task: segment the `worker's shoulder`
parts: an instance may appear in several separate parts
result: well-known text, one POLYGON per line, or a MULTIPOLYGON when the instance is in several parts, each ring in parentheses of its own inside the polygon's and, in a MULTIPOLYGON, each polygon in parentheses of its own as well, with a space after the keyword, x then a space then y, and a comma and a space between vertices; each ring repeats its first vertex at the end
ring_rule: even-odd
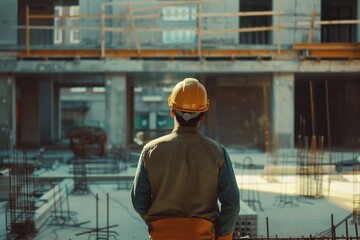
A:
POLYGON ((219 154, 223 155, 224 149, 223 145, 222 145, 218 142, 206 136, 203 135, 201 136, 204 142, 209 146, 215 150, 218 151, 219 154))
POLYGON ((146 144, 143 148, 144 150, 148 150, 153 148, 159 145, 160 144, 164 143, 169 142, 175 137, 172 133, 165 135, 158 138, 152 140, 146 144))

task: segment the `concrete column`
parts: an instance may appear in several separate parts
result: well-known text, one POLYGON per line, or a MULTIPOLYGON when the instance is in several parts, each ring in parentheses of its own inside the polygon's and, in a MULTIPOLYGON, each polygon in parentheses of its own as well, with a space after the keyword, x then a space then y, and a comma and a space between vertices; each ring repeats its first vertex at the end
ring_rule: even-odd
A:
POLYGON ((14 76, 10 75, 0 75, 0 150, 7 149, 15 144, 15 126, 16 128, 15 119, 15 115, 16 111, 15 106, 16 102, 15 87, 15 80, 14 76))
POLYGON ((61 139, 61 115, 60 96, 60 87, 54 87, 53 110, 54 117, 53 122, 53 133, 54 141, 59 142, 61 139))
POLYGON ((152 129, 156 129, 157 127, 157 116, 156 111, 151 111, 149 114, 149 128, 152 129))
POLYGON ((108 141, 109 145, 119 147, 126 146, 128 139, 129 127, 133 125, 128 123, 128 115, 130 111, 130 107, 128 103, 127 93, 128 89, 126 75, 124 74, 120 74, 115 73, 115 74, 105 74, 106 102, 106 106, 105 114, 106 118, 105 123, 105 128, 107 133, 108 141))
POLYGON ((294 127, 294 105, 294 73, 273 73, 272 96, 272 116, 273 124, 272 135, 277 134, 278 138, 279 149, 294 148, 294 136, 295 132, 294 127))
POLYGON ((49 144, 53 143, 54 137, 54 127, 53 129, 54 123, 54 86, 53 81, 47 80, 40 80, 39 83, 39 118, 40 144, 49 144))

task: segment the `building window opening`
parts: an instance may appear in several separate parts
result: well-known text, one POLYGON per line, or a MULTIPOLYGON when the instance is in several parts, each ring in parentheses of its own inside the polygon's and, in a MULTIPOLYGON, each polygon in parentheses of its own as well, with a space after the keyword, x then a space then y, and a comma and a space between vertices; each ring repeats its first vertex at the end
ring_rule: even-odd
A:
POLYGON ((55 6, 54 11, 54 15, 59 17, 54 17, 54 44, 58 45, 61 44, 80 44, 80 36, 79 23, 80 21, 78 17, 79 13, 79 6, 55 6), (62 16, 75 16, 70 18, 60 17, 62 16))
POLYGON ((86 126, 90 126, 102 128, 105 128, 105 88, 98 86, 94 87, 75 87, 61 88, 60 92, 60 96, 61 132, 61 138, 64 140, 68 139, 71 131, 76 128, 86 126))
MULTIPOLYGON (((271 31, 259 31, 257 32, 249 32, 239 33, 239 38, 240 44, 270 44, 270 37, 271 31)), ((272 0, 259 0, 255 1, 249 0, 240 0, 240 12, 244 12, 267 11, 272 11, 272 0)), ((272 26, 272 16, 247 16, 245 17, 240 17, 239 22, 240 28, 246 28, 261 27, 272 26)))
MULTIPOLYGON (((343 1, 331 0, 323 0, 322 2, 321 17, 323 21, 340 20, 352 20, 357 19, 356 13, 357 5, 356 0, 347 0, 343 1)), ((356 42, 356 30, 357 24, 336 24, 334 25, 321 25, 321 36, 322 42, 356 42)))
POLYGON ((171 132, 173 125, 173 120, 171 116, 170 117, 169 107, 167 103, 167 99, 172 90, 174 83, 172 82, 168 84, 164 83, 159 83, 154 85, 144 84, 141 81, 134 86, 134 117, 133 121, 134 125, 134 142, 140 145, 144 144, 151 140, 171 132))
MULTIPOLYGON (((63 24, 64 26, 62 18, 56 17, 54 19, 54 44, 61 44, 63 41, 63 31, 61 27, 63 24)), ((61 6, 55 6, 55 16, 61 16, 63 15, 62 10, 63 10, 61 6)))
POLYGON ((164 26, 169 29, 162 31, 162 40, 164 44, 192 44, 196 43, 197 39, 196 31, 195 29, 197 21, 196 14, 197 14, 197 10, 196 6, 172 6, 170 7, 164 7, 162 10, 162 19, 164 26), (171 29, 174 28, 179 28, 179 27, 183 29, 171 29))

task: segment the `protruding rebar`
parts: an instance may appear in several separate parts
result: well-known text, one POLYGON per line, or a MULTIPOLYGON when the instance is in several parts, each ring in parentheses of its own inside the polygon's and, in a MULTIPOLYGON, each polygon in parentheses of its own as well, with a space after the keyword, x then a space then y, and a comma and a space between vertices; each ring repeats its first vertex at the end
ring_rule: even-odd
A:
POLYGON ((269 224, 268 217, 266 217, 266 227, 267 235, 267 239, 269 240, 270 236, 269 235, 269 224))

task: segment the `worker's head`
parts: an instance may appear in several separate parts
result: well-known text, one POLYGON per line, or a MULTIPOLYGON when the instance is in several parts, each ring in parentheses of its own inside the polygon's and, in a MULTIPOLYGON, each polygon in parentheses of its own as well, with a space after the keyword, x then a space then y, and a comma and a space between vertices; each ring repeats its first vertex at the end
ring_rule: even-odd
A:
POLYGON ((176 118, 180 125, 185 126, 193 126, 197 123, 204 118, 204 112, 208 111, 209 105, 209 101, 207 98, 207 93, 205 88, 197 79, 193 78, 187 78, 175 85, 171 94, 168 99, 168 105, 172 108, 171 112, 171 116, 176 118))

